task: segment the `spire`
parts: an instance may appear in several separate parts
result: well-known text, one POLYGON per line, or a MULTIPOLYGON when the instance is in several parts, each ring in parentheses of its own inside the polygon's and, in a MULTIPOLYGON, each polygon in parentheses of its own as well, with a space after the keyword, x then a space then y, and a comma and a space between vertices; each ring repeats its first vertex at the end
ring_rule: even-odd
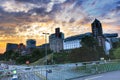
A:
POLYGON ((94 22, 101 22, 99 20, 95 18, 94 22))

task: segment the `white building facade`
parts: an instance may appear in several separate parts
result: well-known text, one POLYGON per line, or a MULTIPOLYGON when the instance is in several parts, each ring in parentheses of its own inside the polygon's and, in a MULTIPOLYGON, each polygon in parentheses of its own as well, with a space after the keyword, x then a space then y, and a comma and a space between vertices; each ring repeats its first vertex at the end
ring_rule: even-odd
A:
POLYGON ((88 32, 88 33, 76 35, 75 36, 67 37, 65 40, 64 38, 63 45, 64 50, 66 50, 78 48, 82 47, 81 40, 84 36, 88 35, 89 36, 93 35, 92 34, 88 32))
POLYGON ((76 40, 64 41, 63 46, 64 44, 64 50, 72 49, 82 47, 81 42, 82 41, 78 39, 76 40))
POLYGON ((113 45, 112 47, 113 43, 118 41, 117 36, 118 38, 118 34, 116 33, 109 34, 107 34, 109 33, 103 34, 105 38, 105 50, 104 48, 106 55, 109 55, 110 48, 111 50, 113 47, 113 45), (114 39, 116 40, 113 40, 114 39))

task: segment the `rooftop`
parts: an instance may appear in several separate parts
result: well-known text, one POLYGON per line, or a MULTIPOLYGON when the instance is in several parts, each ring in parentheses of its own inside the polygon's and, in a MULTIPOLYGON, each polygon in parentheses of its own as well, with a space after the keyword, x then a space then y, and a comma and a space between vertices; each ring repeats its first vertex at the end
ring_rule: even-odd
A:
POLYGON ((92 33, 84 33, 86 34, 81 34, 73 36, 67 37, 65 40, 64 38, 65 43, 66 41, 79 40, 85 36, 86 35, 92 35, 92 33))

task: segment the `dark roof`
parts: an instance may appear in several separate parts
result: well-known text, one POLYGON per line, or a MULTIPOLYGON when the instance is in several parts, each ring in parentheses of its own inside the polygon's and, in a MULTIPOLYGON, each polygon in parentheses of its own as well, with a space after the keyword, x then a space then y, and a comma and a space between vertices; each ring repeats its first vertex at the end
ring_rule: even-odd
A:
POLYGON ((95 18, 96 19, 93 21, 97 22, 101 22, 99 20, 95 18))
MULTIPOLYGON (((51 38, 55 38, 55 36, 56 38, 55 33, 52 34, 48 37, 51 38)), ((59 32, 62 34, 62 35, 64 39, 64 33, 63 32, 59 32)))
POLYGON ((95 19, 92 24, 95 23, 99 23, 101 22, 97 19, 95 19))
POLYGON ((111 40, 114 44, 114 42, 119 42, 119 38, 111 38, 111 40))
POLYGON ((37 41, 34 39, 27 39, 27 43, 29 41, 37 41))
POLYGON ((40 48, 45 48, 46 46, 49 47, 49 43, 45 43, 47 44, 43 44, 36 47, 40 48))
POLYGON ((114 37, 118 37, 118 33, 114 33, 110 34, 107 33, 102 35, 105 35, 103 36, 109 38, 114 37))
POLYGON ((48 37, 51 38, 55 38, 55 32, 54 34, 52 34, 48 37))
POLYGON ((19 44, 11 43, 7 43, 6 50, 10 50, 17 49, 18 45, 19 44))
POLYGON ((81 34, 73 36, 67 37, 68 38, 64 39, 64 42, 69 41, 75 40, 79 40, 85 36, 88 35, 89 36, 93 34, 91 33, 84 33, 86 34, 81 34))

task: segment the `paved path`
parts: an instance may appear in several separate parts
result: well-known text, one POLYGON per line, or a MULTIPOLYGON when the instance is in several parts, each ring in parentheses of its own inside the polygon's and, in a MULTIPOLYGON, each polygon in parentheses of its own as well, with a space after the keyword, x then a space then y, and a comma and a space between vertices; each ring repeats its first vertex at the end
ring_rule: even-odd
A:
POLYGON ((101 74, 89 76, 76 79, 72 79, 75 80, 120 80, 120 71, 112 71, 114 72, 109 72, 101 74))
POLYGON ((11 80, 13 78, 9 77, 2 77, 4 78, 0 78, 0 80, 11 80))

